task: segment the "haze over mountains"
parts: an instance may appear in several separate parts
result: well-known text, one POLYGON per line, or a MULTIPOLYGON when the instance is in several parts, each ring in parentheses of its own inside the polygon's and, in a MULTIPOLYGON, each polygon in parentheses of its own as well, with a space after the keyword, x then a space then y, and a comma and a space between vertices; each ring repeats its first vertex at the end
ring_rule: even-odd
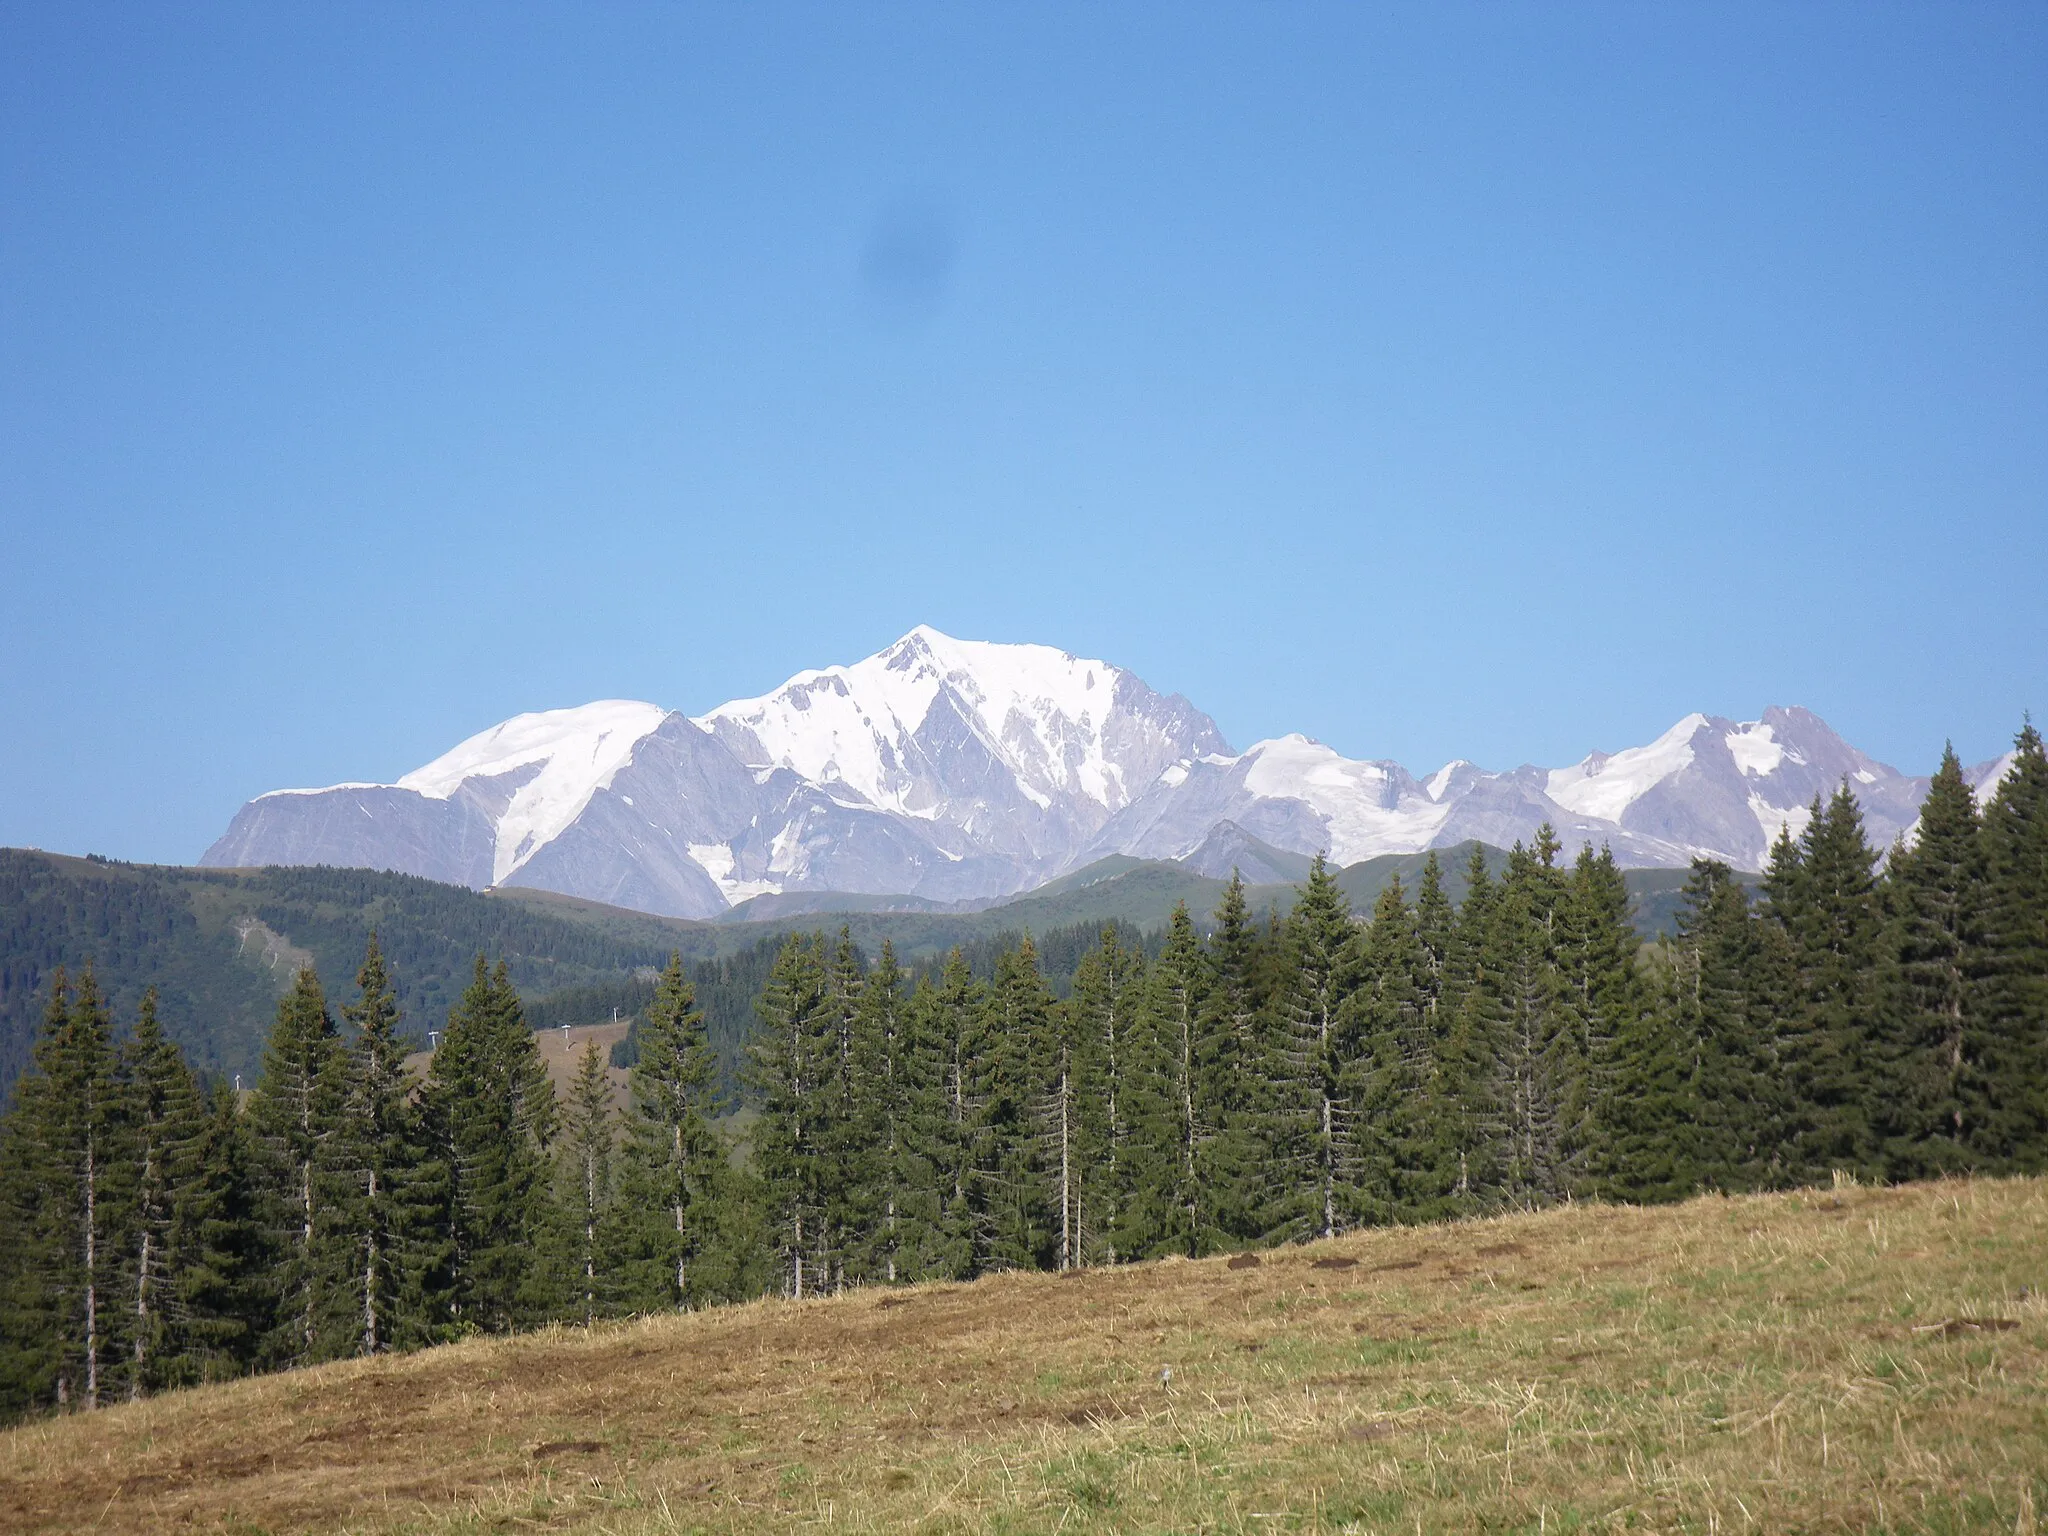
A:
MULTIPOLYGON (((274 791, 248 803, 200 862, 215 867, 322 864, 395 870, 473 887, 516 884, 676 917, 713 917, 764 893, 825 891, 977 903, 1021 892, 1112 854, 1179 861, 1205 874, 1284 879, 1294 856, 1325 850, 1338 864, 1478 840, 1504 848, 1550 822, 1568 847, 1606 844, 1625 867, 1683 866, 1702 854, 1754 871, 1782 826, 1802 829, 1812 799, 1847 779, 1880 846, 1912 826, 1929 781, 1867 758, 1805 709, 1770 707, 1754 722, 1690 714, 1653 742, 1551 770, 1530 766, 1494 773, 1457 760, 1420 779, 1395 762, 1349 760, 1306 736, 1289 735, 1234 752, 1212 720, 1179 695, 1159 695, 1127 670, 1043 646, 960 641, 923 626, 865 661, 801 673, 766 697, 732 702, 693 719, 648 703, 614 700, 520 716, 475 736, 397 782, 274 791)), ((1983 786, 2003 772, 2003 759, 1970 773, 1983 786)))

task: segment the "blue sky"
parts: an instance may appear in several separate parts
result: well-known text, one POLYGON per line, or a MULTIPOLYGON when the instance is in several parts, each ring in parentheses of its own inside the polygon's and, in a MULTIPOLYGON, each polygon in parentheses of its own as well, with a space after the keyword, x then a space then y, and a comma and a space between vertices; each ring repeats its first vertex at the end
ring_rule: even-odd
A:
POLYGON ((395 776, 513 712, 628 696, 695 711, 878 648, 921 621, 967 637, 1043 641, 1120 663, 1209 710, 1235 744, 1300 729, 1358 757, 1554 764, 1649 739, 1683 714, 1805 703, 1879 758, 1926 772, 1947 736, 1971 760, 1994 755, 2048 686, 2048 8, 1959 5, 132 6, 0 6, 0 843, 187 863, 262 789, 395 776))

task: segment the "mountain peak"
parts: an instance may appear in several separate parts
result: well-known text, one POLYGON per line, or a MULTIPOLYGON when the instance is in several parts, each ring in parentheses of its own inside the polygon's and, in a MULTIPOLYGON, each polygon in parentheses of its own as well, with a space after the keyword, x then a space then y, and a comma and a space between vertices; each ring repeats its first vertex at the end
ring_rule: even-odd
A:
POLYGON ((1233 753, 1209 717, 1114 665, 1049 646, 960 639, 921 623, 879 652, 850 663, 799 672, 772 691, 689 719, 649 703, 615 699, 507 719, 393 783, 275 792, 248 803, 202 862, 212 865, 329 863, 394 869, 473 885, 524 884, 675 916, 709 917, 757 893, 829 892, 943 902, 1000 898, 1112 855, 1258 867, 1274 878, 1319 849, 1339 863, 1480 841, 1504 848, 1548 821, 1569 846, 1607 844, 1623 864, 1681 866, 1701 855, 1755 870, 1780 826, 1799 832, 1812 800, 1848 780, 1879 843, 1912 824, 1927 786, 1857 752, 1807 709, 1774 706, 1748 723, 1689 713, 1646 745, 1590 754, 1569 768, 1490 772, 1457 758, 1420 782, 1397 762, 1353 759, 1299 731, 1233 753))

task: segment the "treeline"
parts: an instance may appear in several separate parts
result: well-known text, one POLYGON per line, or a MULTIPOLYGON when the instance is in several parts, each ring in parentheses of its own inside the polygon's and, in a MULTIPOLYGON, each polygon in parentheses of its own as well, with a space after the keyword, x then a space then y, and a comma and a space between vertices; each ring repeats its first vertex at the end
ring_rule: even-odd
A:
POLYGON ((986 985, 959 958, 907 990, 887 947, 873 969, 845 941, 791 940, 763 993, 754 1153, 784 1288, 795 1294, 858 1283, 1106 1263, 1327 1235, 1355 1225, 1430 1220, 1578 1198, 1653 1200, 1828 1180, 2048 1168, 2048 759, 2029 725, 2012 770, 1981 816, 1953 753, 1944 755, 1914 845, 1894 847, 1883 874, 1846 786, 1773 849, 1760 903, 1720 863, 1697 863, 1684 890, 1676 937, 1645 946, 1612 858, 1587 850, 1567 869, 1547 828, 1494 879, 1475 855, 1456 908, 1431 860, 1412 899, 1395 881, 1358 923, 1319 859, 1283 924, 1255 924, 1234 882, 1206 939, 1182 910, 1150 963, 1113 934, 1082 965, 1068 1000, 1054 999, 1028 943, 1001 959, 986 985))
POLYGON ((256 1084, 245 1097, 220 1080, 203 1086, 161 1030, 150 993, 121 1044, 94 976, 55 979, 32 1063, 0 1128, 0 1415, 46 1407, 94 1407, 169 1387, 573 1319, 758 1295, 770 1281, 748 1218, 758 1202, 712 1127, 716 1066, 679 959, 672 959, 646 1012, 629 1113, 619 1126, 604 1063, 594 1045, 559 1103, 505 965, 477 963, 422 1082, 408 1070, 391 975, 373 937, 341 1030, 314 971, 304 969, 278 1007, 256 1084))
POLYGON ((196 1083, 145 1004, 119 1046, 92 977, 54 987, 34 1059, 0 1134, 0 1407, 90 1405, 189 1381, 571 1320, 1025 1268, 1061 1269, 1222 1250, 1580 1198, 1650 1201, 1824 1181, 2048 1169, 2048 756, 2029 725, 2011 770, 1981 812, 1951 752, 1934 780, 1915 839, 1879 859, 1846 786, 1774 847, 1759 897, 1713 861, 1693 866, 1673 937, 1644 942, 1612 858, 1586 848, 1568 865, 1547 828, 1496 876, 1475 856, 1458 903, 1433 858, 1411 892, 1393 882, 1360 921, 1319 859, 1286 915, 1257 918, 1234 880, 1205 934, 1183 908, 1154 943, 1110 927, 1088 947, 1062 997, 1028 938, 977 970, 960 950, 939 967, 909 973, 886 943, 870 958, 847 935, 791 937, 768 958, 744 1077, 753 1115, 734 1118, 690 975, 674 957, 640 1012, 623 1116, 594 1047, 558 1101, 506 968, 477 965, 422 1083, 405 1072, 391 977, 372 942, 342 1032, 310 971, 283 1002, 248 1102, 196 1083))

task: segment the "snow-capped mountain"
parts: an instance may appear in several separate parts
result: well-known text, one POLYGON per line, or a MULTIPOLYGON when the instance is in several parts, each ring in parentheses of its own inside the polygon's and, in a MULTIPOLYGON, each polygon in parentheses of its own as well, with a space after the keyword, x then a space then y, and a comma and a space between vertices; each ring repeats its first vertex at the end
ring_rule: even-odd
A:
MULTIPOLYGON (((1457 760, 1420 780, 1395 762, 1350 760, 1308 737, 1289 734, 1234 754, 1210 719, 1179 696, 1160 696, 1126 670, 1042 646, 959 641, 923 626, 863 662, 801 673, 770 694, 721 706, 693 719, 644 702, 613 701, 517 716, 393 783, 275 791, 248 803, 201 862, 213 867, 318 863, 399 870, 480 888, 498 883, 541 888, 662 914, 705 918, 767 892, 830 891, 975 901, 1010 895, 1111 854, 1179 860, 1210 874, 1244 861, 1277 878, 1291 858, 1324 850, 1338 863, 1477 840, 1506 847, 1549 822, 1568 848, 1606 844, 1626 866, 1682 866, 1701 854, 1757 870, 1781 827, 1802 831, 1813 799, 1846 780, 1859 797, 1873 842, 1883 845, 1912 827, 1928 783, 1866 757, 1804 709, 1771 708, 1753 722, 1690 714, 1649 745, 1589 756, 1571 767, 1490 772, 1457 760)), ((1970 775, 1985 793, 2009 765, 2003 758, 1970 775)))
POLYGON ((1873 841, 1884 846, 1914 823, 1929 782, 1878 763, 1846 743, 1809 711, 1773 707, 1751 723, 1691 714, 1647 746, 1593 754, 1571 767, 1490 773, 1458 760, 1420 781, 1396 763, 1350 760, 1299 734, 1258 743, 1239 756, 1211 755, 1175 764, 1096 836, 1082 860, 1114 852, 1164 859, 1193 859, 1219 823, 1227 822, 1268 845, 1291 850, 1325 849, 1337 863, 1476 840, 1507 847, 1548 821, 1569 850, 1585 842, 1607 846, 1627 866, 1679 866, 1706 855, 1746 870, 1760 869, 1781 826, 1803 831, 1812 801, 1846 779, 1858 797, 1873 841))
POLYGON ((1042 882, 1171 762, 1229 749, 1212 721, 1181 698, 1158 695, 1126 670, 1042 646, 962 642, 923 626, 878 654, 852 665, 802 673, 766 697, 729 703, 693 721, 650 704, 617 701, 518 717, 475 737, 396 783, 273 792, 249 803, 201 862, 214 866, 317 862, 390 868, 470 885, 521 884, 677 916, 710 916, 759 893, 806 889, 967 898, 998 897, 1042 882))

